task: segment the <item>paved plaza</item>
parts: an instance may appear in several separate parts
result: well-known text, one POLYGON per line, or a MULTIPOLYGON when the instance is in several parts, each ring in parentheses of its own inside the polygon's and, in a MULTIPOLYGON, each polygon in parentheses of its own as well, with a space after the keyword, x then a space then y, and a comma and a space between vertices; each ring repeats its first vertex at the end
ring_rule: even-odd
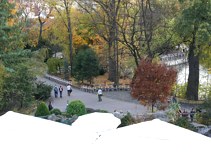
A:
MULTIPOLYGON (((145 107, 134 100, 131 100, 131 102, 127 101, 128 96, 129 96, 128 92, 125 91, 108 93, 105 92, 103 97, 102 98, 103 102, 98 102, 98 98, 96 93, 90 93, 82 91, 79 89, 73 88, 73 91, 69 97, 67 94, 67 90, 65 85, 62 85, 64 89, 62 98, 54 98, 53 89, 51 93, 52 103, 53 107, 56 108, 60 109, 61 111, 65 111, 67 103, 70 102, 74 100, 81 100, 85 105, 88 108, 96 109, 105 110, 112 113, 116 110, 116 111, 125 113, 129 112, 133 115, 143 115, 147 113, 148 112, 147 107, 145 107)), ((60 84, 56 83, 45 78, 39 78, 39 80, 45 82, 46 84, 54 86, 55 85, 60 86, 60 84)))

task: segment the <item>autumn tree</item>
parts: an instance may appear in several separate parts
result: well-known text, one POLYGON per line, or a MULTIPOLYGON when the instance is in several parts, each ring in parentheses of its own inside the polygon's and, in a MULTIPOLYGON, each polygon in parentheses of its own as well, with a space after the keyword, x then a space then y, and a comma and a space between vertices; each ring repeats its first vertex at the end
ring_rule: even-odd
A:
POLYGON ((158 62, 152 62, 152 60, 150 59, 142 59, 140 63, 135 72, 134 78, 133 79, 131 83, 131 96, 137 99, 142 103, 146 105, 151 105, 152 107, 152 111, 153 113, 153 108, 156 102, 166 102, 167 98, 170 94, 172 89, 172 87, 176 81, 177 71, 172 68, 168 68, 166 65, 157 63, 158 62))
POLYGON ((31 71, 30 71, 27 63, 32 55, 29 50, 23 50, 23 43, 22 38, 23 36, 21 32, 20 27, 18 20, 19 14, 15 11, 15 5, 12 4, 14 3, 10 3, 6 0, 2 0, 0 4, 0 14, 1 18, 0 23, 0 65, 1 63, 0 70, 0 75, 1 79, 0 84, 0 114, 1 114, 9 110, 13 110, 15 108, 22 108, 28 104, 33 101, 33 84, 34 78, 31 71))
MULTIPOLYGON (((39 28, 38 43, 38 47, 41 47, 43 38, 42 39, 42 35, 44 30, 44 25, 49 21, 51 14, 53 8, 49 5, 48 5, 46 0, 35 0, 34 3, 28 3, 27 7, 29 4, 30 8, 29 6, 31 12, 34 12, 35 16, 37 16, 39 24, 39 28)), ((27 15, 27 13, 26 12, 23 14, 27 15)), ((25 10, 29 9, 27 8, 25 8, 25 10)))
POLYGON ((168 1, 148 0, 134 0, 132 1, 128 0, 124 0, 120 8, 121 19, 118 22, 119 36, 118 41, 122 44, 127 48, 134 59, 136 66, 138 66, 139 62, 144 55, 146 55, 152 58, 157 55, 161 55, 162 54, 173 50, 174 44, 173 44, 172 19, 176 14, 179 8, 176 7, 178 2, 175 0, 168 1))
POLYGON ((23 47, 22 39, 21 35, 21 31, 19 28, 18 20, 16 12, 14 11, 15 9, 15 5, 14 3, 10 3, 6 0, 2 0, 0 4, 0 17, 1 15, 0 24, 0 53, 18 49, 19 48, 23 47))
POLYGON ((98 34, 99 35, 107 42, 108 52, 107 50, 108 69, 109 73, 109 77, 108 79, 112 81, 116 84, 118 85, 119 81, 119 69, 118 53, 119 55, 118 48, 118 28, 117 23, 120 5, 122 0, 104 0, 106 1, 98 0, 94 0, 90 1, 84 0, 77 0, 77 4, 87 13, 90 15, 90 19, 93 21, 92 26, 98 34))
POLYGON ((69 45, 68 43, 68 47, 69 53, 70 64, 70 68, 71 68, 70 72, 70 76, 72 75, 72 71, 73 61, 73 40, 72 36, 73 38, 72 27, 72 20, 71 22, 72 18, 71 9, 74 1, 72 0, 63 0, 57 1, 55 0, 51 1, 53 0, 48 0, 49 5, 53 7, 61 18, 61 21, 65 26, 68 37, 67 37, 69 45))

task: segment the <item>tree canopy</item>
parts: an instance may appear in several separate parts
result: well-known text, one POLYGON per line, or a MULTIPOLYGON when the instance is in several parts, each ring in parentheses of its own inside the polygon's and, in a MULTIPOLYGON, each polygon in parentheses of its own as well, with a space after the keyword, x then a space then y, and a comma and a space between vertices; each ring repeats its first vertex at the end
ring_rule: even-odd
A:
POLYGON ((79 48, 76 55, 75 54, 73 65, 73 74, 76 79, 76 80, 81 81, 86 80, 90 82, 90 84, 92 80, 95 76, 99 75, 99 62, 97 57, 94 51, 90 48, 86 46, 82 46, 84 47, 79 48))
POLYGON ((181 15, 178 16, 176 20, 176 24, 175 28, 176 32, 181 38, 181 42, 185 43, 188 47, 189 49, 188 53, 189 71, 188 82, 187 91, 186 93, 187 99, 194 100, 198 100, 199 77, 199 60, 204 50, 211 50, 211 48, 209 44, 210 43, 211 33, 211 1, 209 0, 182 0, 184 1, 180 1, 187 6, 187 7, 182 10, 181 15))
POLYGON ((152 110, 153 112, 153 107, 156 102, 167 102, 167 99, 171 93, 173 85, 174 85, 176 81, 176 76, 177 74, 176 70, 172 68, 168 68, 168 67, 162 64, 156 63, 158 62, 153 62, 149 59, 142 59, 140 63, 135 72, 135 74, 131 84, 131 95, 143 103, 147 105, 151 105, 152 106, 152 110))

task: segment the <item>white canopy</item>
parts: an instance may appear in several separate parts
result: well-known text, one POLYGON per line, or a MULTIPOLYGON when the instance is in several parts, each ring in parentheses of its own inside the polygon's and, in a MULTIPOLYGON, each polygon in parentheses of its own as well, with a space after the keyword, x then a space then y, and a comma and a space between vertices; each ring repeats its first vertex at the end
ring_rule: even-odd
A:
POLYGON ((96 112, 92 113, 80 116, 78 118, 72 125, 72 127, 75 127, 81 130, 84 130, 95 133, 99 133, 99 134, 105 131, 110 131, 108 130, 116 129, 121 123, 120 119, 119 119, 116 117, 111 113, 103 113, 96 112))
POLYGON ((179 152, 177 151, 184 152, 196 152, 209 151, 211 143, 211 138, 205 136, 194 132, 157 119, 140 123, 124 127, 102 134, 100 138, 96 141, 97 149, 101 148, 108 152, 111 151, 121 151, 127 152, 125 151, 138 152, 142 151, 149 152, 179 152))
POLYGON ((80 129, 80 127, 75 127, 35 117, 11 112, 9 112, 0 117, 0 148, 2 152, 46 152, 64 152, 77 151, 75 152, 86 151, 97 152, 102 151, 109 152, 116 151, 127 152, 125 151, 138 152, 142 151, 147 152, 170 152, 168 151, 174 152, 179 151, 181 152, 210 151, 211 139, 202 135, 176 126, 156 119, 151 121, 141 123, 107 131, 102 131, 101 136, 91 131, 84 129, 80 129))
POLYGON ((84 151, 90 149, 91 143, 96 140, 96 135, 92 133, 86 132, 82 130, 78 130, 77 128, 72 128, 71 126, 56 122, 39 118, 32 116, 25 115, 13 112, 7 112, 6 114, 0 117, 0 150, 3 152, 57 152, 84 151))

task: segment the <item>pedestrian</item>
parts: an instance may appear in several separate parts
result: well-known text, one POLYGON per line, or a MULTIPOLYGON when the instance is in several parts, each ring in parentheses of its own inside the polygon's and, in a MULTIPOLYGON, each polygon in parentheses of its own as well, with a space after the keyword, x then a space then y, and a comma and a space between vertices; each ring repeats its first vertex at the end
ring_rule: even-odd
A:
POLYGON ((102 101, 102 94, 103 96, 102 90, 103 89, 99 88, 97 93, 98 97, 98 100, 99 102, 102 101))
POLYGON ((72 91, 72 86, 71 88, 70 82, 67 86, 67 92, 69 97, 72 91))
POLYGON ((177 102, 176 94, 174 94, 172 98, 172 102, 174 103, 178 103, 177 102))
POLYGON ((182 117, 187 118, 188 118, 188 112, 184 109, 182 113, 182 117))
POLYGON ((56 99, 58 96, 58 88, 55 84, 54 89, 54 93, 56 99))
POLYGON ((49 101, 48 108, 50 112, 53 108, 52 103, 51 105, 51 101, 49 101))
POLYGON ((192 108, 190 112, 190 117, 192 123, 193 121, 193 120, 195 113, 194 108, 192 108))
POLYGON ((60 98, 62 98, 63 87, 61 85, 59 88, 60 98))

